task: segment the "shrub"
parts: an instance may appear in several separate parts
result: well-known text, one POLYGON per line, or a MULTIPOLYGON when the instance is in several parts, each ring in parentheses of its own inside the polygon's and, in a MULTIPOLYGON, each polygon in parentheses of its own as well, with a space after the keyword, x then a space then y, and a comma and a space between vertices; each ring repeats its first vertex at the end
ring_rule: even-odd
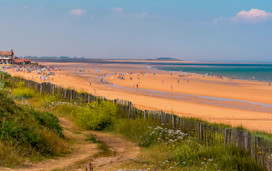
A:
POLYGON ((45 108, 51 107, 50 106, 53 102, 53 105, 56 101, 57 103, 59 99, 55 96, 46 94, 46 95, 41 96, 43 97, 39 97, 39 101, 43 106, 45 108))
POLYGON ((166 144, 177 143, 183 140, 184 138, 187 134, 185 134, 179 130, 174 130, 166 128, 160 127, 162 126, 156 126, 153 130, 153 128, 149 126, 149 130, 145 133, 143 137, 142 137, 139 145, 143 147, 148 147, 152 145, 152 144, 156 144, 158 142, 163 142, 166 144))
POLYGON ((2 117, 8 117, 6 116, 11 115, 15 113, 19 110, 20 110, 20 108, 16 106, 16 105, 12 99, 6 97, 8 96, 7 92, 3 91, 0 90, 0 119, 2 119, 2 117))
POLYGON ((3 88, 11 87, 11 86, 10 82, 9 82, 5 80, 0 80, 0 88, 4 89, 3 88))
POLYGON ((21 107, 17 106, 11 98, 7 97, 6 92, 0 91, 0 166, 11 166, 19 164, 23 158, 28 157, 32 158, 34 156, 45 156, 60 155, 69 152, 69 149, 65 142, 61 137, 63 136, 61 127, 57 118, 51 114, 47 112, 41 112, 31 109, 25 107, 21 107), (5 155, 5 159, 2 159, 2 154, 5 155))
POLYGON ((109 127, 109 131, 112 131, 116 133, 121 134, 127 138, 138 143, 141 143, 142 139, 141 137, 142 137, 148 132, 150 132, 149 126, 154 126, 158 124, 156 121, 149 119, 145 120, 142 118, 131 119, 121 118, 115 118, 111 127, 109 127))
POLYGON ((74 120, 77 125, 85 129, 92 130, 102 130, 110 126, 113 122, 113 118, 118 115, 119 110, 117 105, 112 102, 108 101, 105 101, 100 100, 93 102, 86 105, 79 105, 75 103, 59 102, 52 102, 50 106, 51 111, 58 115, 63 116, 67 116, 74 120))
POLYGON ((101 101, 99 100, 92 103, 91 103, 87 106, 85 106, 79 109, 79 112, 73 116, 75 119, 77 124, 86 129, 97 130, 102 130, 106 128, 111 125, 113 121, 113 117, 118 114, 118 109, 116 105, 114 103, 107 101, 101 101))
POLYGON ((35 91, 33 89, 25 88, 17 88, 13 90, 13 94, 15 98, 20 99, 25 99, 33 97, 35 95, 35 91))
POLYGON ((62 128, 59 124, 59 121, 57 117, 52 114, 48 112, 44 112, 36 111, 32 109, 31 111, 30 109, 30 112, 36 121, 38 121, 39 124, 44 126, 51 130, 55 131, 56 132, 61 136, 63 137, 62 128))

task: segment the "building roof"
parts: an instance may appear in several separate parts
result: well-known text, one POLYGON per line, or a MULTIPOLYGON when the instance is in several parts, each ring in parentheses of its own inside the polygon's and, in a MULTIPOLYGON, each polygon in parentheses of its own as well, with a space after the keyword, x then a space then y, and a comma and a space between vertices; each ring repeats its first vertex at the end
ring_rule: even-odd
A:
POLYGON ((31 60, 27 59, 14 59, 14 62, 17 63, 27 62, 31 62, 31 60))
POLYGON ((13 55, 13 51, 12 50, 10 51, 0 51, 0 56, 12 56, 13 55))

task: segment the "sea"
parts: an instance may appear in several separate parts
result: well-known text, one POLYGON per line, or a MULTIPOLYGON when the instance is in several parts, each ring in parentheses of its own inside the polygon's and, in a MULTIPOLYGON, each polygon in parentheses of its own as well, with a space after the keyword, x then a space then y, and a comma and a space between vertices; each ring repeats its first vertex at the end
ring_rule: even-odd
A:
POLYGON ((272 64, 233 64, 219 63, 221 64, 215 63, 188 63, 184 64, 173 64, 165 66, 160 66, 154 67, 160 70, 184 72, 201 74, 208 75, 219 75, 225 77, 248 80, 255 80, 259 81, 272 82, 272 64))

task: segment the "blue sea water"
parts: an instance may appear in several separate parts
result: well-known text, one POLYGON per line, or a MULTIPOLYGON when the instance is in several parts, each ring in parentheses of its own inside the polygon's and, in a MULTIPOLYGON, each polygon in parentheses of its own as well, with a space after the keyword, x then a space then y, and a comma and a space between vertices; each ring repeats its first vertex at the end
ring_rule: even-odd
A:
POLYGON ((200 64, 186 64, 176 65, 176 64, 172 66, 160 66, 155 68, 168 71, 181 71, 185 72, 203 74, 214 75, 218 75, 236 78, 239 79, 243 79, 250 80, 254 79, 260 81, 272 81, 272 64, 206 64, 208 63, 203 64, 199 63, 200 64))

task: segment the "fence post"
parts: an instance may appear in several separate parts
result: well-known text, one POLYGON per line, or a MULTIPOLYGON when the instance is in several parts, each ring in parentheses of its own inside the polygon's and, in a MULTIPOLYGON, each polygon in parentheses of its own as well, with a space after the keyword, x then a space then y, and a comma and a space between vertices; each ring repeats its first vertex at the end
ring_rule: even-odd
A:
POLYGON ((203 142, 204 135, 203 134, 203 125, 200 121, 199 126, 200 138, 203 142))
POLYGON ((148 111, 144 110, 144 119, 145 121, 147 117, 146 116, 146 112, 148 111))
POLYGON ((40 89, 40 94, 42 94, 43 88, 43 84, 41 84, 40 89))
POLYGON ((251 152, 251 134, 249 131, 245 137, 245 148, 247 152, 251 152))
POLYGON ((228 142, 229 131, 228 128, 225 128, 225 132, 224 141, 224 145, 226 148, 226 146, 228 142))
POLYGON ((172 115, 172 129, 175 129, 175 115, 172 115))
POLYGON ((91 99, 91 95, 89 93, 88 95, 88 103, 90 103, 91 99))

